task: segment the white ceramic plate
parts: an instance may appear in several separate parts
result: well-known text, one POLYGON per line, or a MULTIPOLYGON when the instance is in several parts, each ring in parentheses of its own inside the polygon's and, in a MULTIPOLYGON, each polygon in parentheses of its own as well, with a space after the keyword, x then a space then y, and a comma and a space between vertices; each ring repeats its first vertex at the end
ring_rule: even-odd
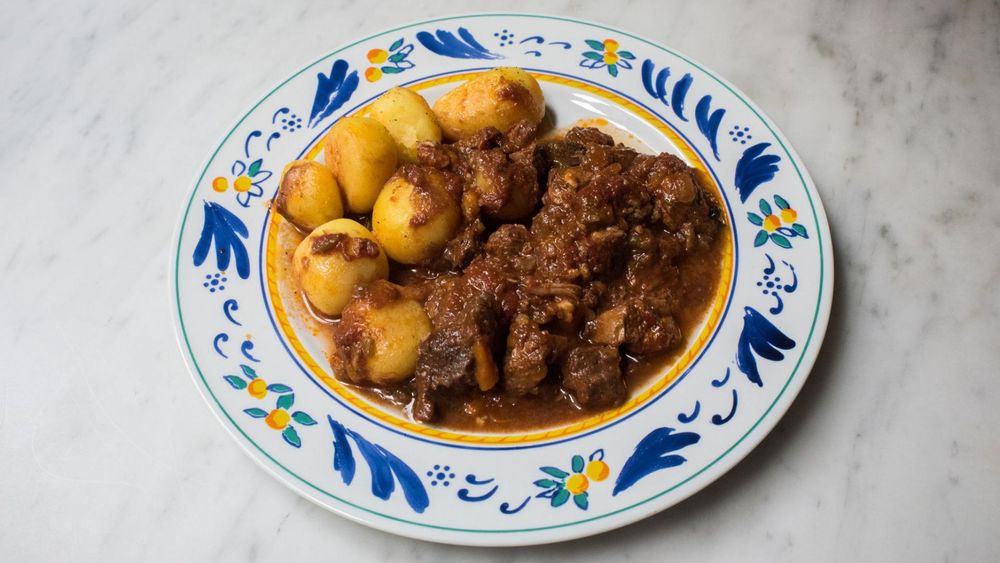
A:
POLYGON ((746 455, 771 430, 803 385, 823 339, 831 303, 833 268, 828 226, 819 197, 802 163, 774 125, 738 90, 688 57, 623 31, 571 19, 522 14, 475 14, 416 23, 357 40, 300 69, 261 98, 214 147, 187 198, 176 236, 176 251, 171 270, 178 341, 199 390, 227 430, 255 461, 297 493, 346 517, 386 531, 431 541, 479 545, 518 545, 552 542, 590 535, 630 523, 671 506, 712 482, 746 455), (280 280, 280 223, 267 207, 285 162, 316 154, 322 136, 338 117, 360 111, 386 89, 401 84, 417 89, 431 101, 473 72, 497 66, 521 66, 537 76, 559 127, 581 119, 602 119, 624 130, 651 151, 670 151, 708 173, 723 201, 731 234, 724 282, 690 350, 621 408, 570 426, 509 435, 462 434, 416 424, 368 402, 337 383, 323 359, 323 346, 296 313, 280 280))

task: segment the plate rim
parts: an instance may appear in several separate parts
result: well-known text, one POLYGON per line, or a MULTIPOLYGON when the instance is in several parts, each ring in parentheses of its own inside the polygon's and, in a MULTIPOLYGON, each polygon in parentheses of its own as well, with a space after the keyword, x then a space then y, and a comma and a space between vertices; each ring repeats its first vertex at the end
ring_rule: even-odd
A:
POLYGON ((192 382, 216 419, 246 455, 273 477, 302 497, 348 520, 390 533, 421 540, 458 545, 481 546, 511 546, 548 544, 597 535, 647 518, 681 502, 713 483, 737 465, 769 435, 797 397, 812 371, 826 336, 835 288, 835 265, 829 221, 817 188, 802 160, 777 126, 747 95, 720 75, 682 52, 637 34, 590 20, 535 12, 470 12, 417 20, 407 24, 383 29, 338 46, 305 64, 279 81, 244 111, 218 140, 212 153, 204 159, 194 175, 193 185, 178 214, 170 241, 177 248, 169 254, 168 277, 174 337, 192 382), (696 472, 669 488, 610 512, 569 522, 531 528, 503 530, 473 530, 416 522, 377 511, 333 495, 286 468, 245 434, 214 396, 207 395, 206 382, 194 358, 180 314, 179 285, 180 236, 201 182, 211 162, 240 125, 261 105, 286 84, 325 59, 356 45, 393 32, 444 21, 484 17, 505 17, 560 21, 592 27, 620 34, 677 57, 696 68, 734 95, 760 120, 787 154, 808 198, 817 225, 820 255, 820 271, 816 313, 804 343, 805 350, 771 403, 754 423, 733 444, 696 472), (325 503, 310 493, 310 489, 343 504, 345 508, 325 503), (667 502, 655 502, 690 483, 687 488, 667 502), (346 507, 358 510, 361 514, 351 513, 346 507), (364 518, 364 513, 377 518, 364 518))

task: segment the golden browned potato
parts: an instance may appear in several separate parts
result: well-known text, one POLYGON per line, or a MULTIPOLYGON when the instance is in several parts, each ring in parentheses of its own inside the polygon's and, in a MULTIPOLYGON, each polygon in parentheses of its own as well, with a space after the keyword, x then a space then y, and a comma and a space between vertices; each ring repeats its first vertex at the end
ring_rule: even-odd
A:
POLYGON ((388 277, 388 260, 372 233, 355 221, 343 218, 333 220, 318 227, 299 244, 293 255, 293 273, 310 304, 321 314, 332 317, 339 315, 350 297, 353 289, 358 284, 388 277))
POLYGON ((403 288, 384 280, 378 280, 371 283, 359 286, 343 311, 341 322, 333 328, 334 349, 330 359, 331 364, 338 376, 359 384, 372 384, 383 385, 403 382, 413 374, 416 368, 419 344, 431 333, 431 324, 421 304, 416 300, 406 296, 403 288))
POLYGON ((450 91, 435 102, 433 110, 446 139, 455 140, 468 136, 484 127, 491 126, 503 132, 522 120, 527 120, 536 126, 545 115, 544 98, 540 87, 535 79, 522 69, 511 67, 502 67, 485 72, 450 91))
POLYGON ((324 149, 326 162, 333 172, 343 193, 346 208, 353 213, 365 213, 370 212, 381 188, 396 170, 397 158, 395 143, 386 128, 374 119, 362 117, 343 117, 331 129, 326 138, 324 149))
POLYGON ((295 160, 284 167, 275 203, 276 209, 283 217, 302 230, 310 231, 327 222, 342 217, 344 212, 338 185, 330 169, 322 164, 311 160, 295 160))
POLYGON ((412 163, 417 162, 416 147, 419 141, 441 142, 441 132, 431 108, 421 95, 407 88, 394 87, 378 98, 370 108, 370 116, 383 125, 394 139, 400 160, 412 163))
POLYGON ((460 192, 458 177, 433 168, 406 164, 385 186, 374 206, 372 217, 373 229, 377 238, 392 259, 405 264, 416 264, 437 256, 458 228, 461 217, 458 197, 460 192))

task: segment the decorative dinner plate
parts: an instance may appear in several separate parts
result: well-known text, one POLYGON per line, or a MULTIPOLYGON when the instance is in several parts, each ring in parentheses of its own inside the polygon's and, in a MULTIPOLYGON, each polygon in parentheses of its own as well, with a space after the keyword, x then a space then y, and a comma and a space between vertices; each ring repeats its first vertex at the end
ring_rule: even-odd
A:
POLYGON ((821 344, 831 305, 833 269, 829 230, 819 196, 800 159, 771 121, 737 89, 687 56, 627 32, 566 18, 520 14, 475 14, 414 23, 354 41, 301 68, 262 97, 222 138, 197 176, 179 221, 171 273, 179 344, 198 388, 225 428, 256 462, 297 493, 343 516, 386 531, 431 541, 480 545, 519 545, 562 541, 619 527, 667 508, 706 486, 742 459, 772 429, 803 385, 821 344), (621 128, 647 152, 673 152, 701 171, 723 204, 728 231, 721 286, 686 351, 617 408, 565 426, 507 434, 462 433, 415 422, 365 399, 337 381, 325 360, 324 345, 295 312, 294 296, 281 284, 281 219, 269 208, 283 166, 292 159, 317 157, 324 134, 339 117, 360 112, 390 86, 406 85, 432 100, 478 71, 499 66, 522 66, 538 79, 557 127, 585 119, 621 128))

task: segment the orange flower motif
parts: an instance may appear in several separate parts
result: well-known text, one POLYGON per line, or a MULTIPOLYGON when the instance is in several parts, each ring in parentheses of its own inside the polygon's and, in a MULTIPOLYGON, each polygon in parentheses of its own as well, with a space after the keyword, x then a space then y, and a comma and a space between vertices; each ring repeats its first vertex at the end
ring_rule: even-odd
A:
POLYGON ((805 226, 797 222, 798 214, 784 198, 776 194, 773 198, 776 209, 765 199, 759 199, 759 206, 760 214, 753 212, 748 212, 747 217, 750 222, 760 228, 754 239, 754 246, 758 247, 770 241, 779 247, 787 249, 792 248, 792 239, 799 237, 809 239, 808 231, 805 226))
POLYGON ((580 65, 589 68, 606 68, 610 76, 617 76, 620 69, 632 69, 631 61, 635 59, 635 55, 628 51, 619 49, 620 45, 616 40, 608 39, 601 41, 588 39, 584 42, 593 50, 583 52, 584 59, 580 65))
POLYGON ((367 67, 364 72, 366 80, 370 82, 375 82, 381 79, 385 74, 397 74, 414 67, 413 63, 406 59, 413 49, 413 44, 404 44, 404 40, 401 38, 391 44, 388 50, 379 48, 369 50, 366 56, 368 61, 372 66, 367 67))
POLYGON ((585 474, 592 480, 596 482, 602 481, 608 477, 610 470, 608 464, 601 460, 591 460, 586 467, 585 474))
POLYGON ((286 410, 279 408, 271 411, 264 420, 272 429, 279 430, 284 429, 288 424, 290 420, 290 415, 286 410))
POLYGON ((781 225, 781 219, 777 216, 772 214, 765 217, 763 223, 763 227, 767 232, 772 232, 778 229, 781 225))
POLYGON ((267 384, 262 378, 257 378, 250 382, 247 388, 250 395, 257 399, 263 399, 267 394, 267 384))

